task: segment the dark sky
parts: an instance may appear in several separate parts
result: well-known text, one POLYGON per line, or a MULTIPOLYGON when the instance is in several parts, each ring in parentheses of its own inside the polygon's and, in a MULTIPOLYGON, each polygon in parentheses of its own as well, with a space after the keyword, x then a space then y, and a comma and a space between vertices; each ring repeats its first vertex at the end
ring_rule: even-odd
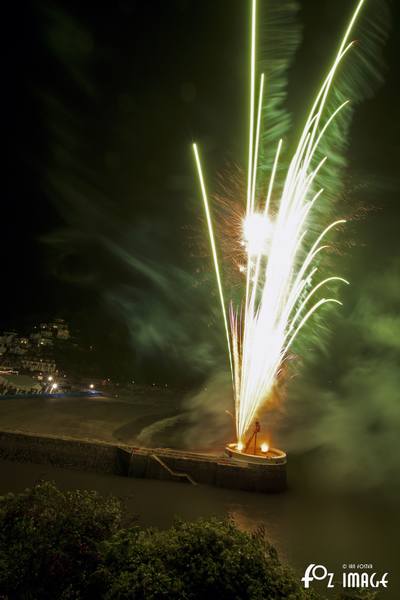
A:
MULTIPOLYGON (((2 306, 0 326, 24 326, 38 318, 63 315, 99 346, 104 356, 127 354, 129 329, 124 320, 134 286, 142 303, 154 301, 154 289, 148 286, 145 269, 131 269, 127 255, 131 252, 150 269, 149 262, 165 274, 171 264, 195 274, 198 257, 192 258, 190 237, 199 224, 197 186, 190 145, 195 138, 202 144, 212 187, 212 177, 228 160, 246 164, 248 3, 243 0, 174 0, 150 2, 123 0, 111 3, 53 2, 8 3, 3 10, 4 66, 2 76, 2 110, 4 129, 2 227, 2 306), (122 291, 117 311, 104 290, 109 290, 113 300, 122 291)), ((382 187, 373 202, 380 210, 362 224, 353 258, 353 270, 357 279, 365 268, 379 268, 387 252, 398 253, 398 221, 400 214, 396 183, 399 162, 399 19, 393 18, 394 28, 385 52, 389 69, 384 87, 358 111, 352 130, 350 166, 356 173, 374 174, 382 187)), ((302 0, 300 18, 304 24, 304 41, 293 69, 290 90, 290 108, 303 110, 334 48, 349 12, 349 0, 302 0)))

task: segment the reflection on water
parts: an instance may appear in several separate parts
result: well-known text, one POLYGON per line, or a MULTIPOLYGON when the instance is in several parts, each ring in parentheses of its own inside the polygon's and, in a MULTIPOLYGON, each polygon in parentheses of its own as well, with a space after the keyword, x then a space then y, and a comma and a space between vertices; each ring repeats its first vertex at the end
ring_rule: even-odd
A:
POLYGON ((261 524, 265 526, 269 537, 281 554, 298 572, 300 577, 309 563, 323 563, 331 570, 340 574, 343 563, 372 563, 377 573, 389 571, 389 591, 382 594, 382 598, 397 600, 400 596, 398 557, 399 518, 397 508, 373 493, 357 497, 340 496, 321 491, 311 480, 306 487, 300 466, 292 463, 289 475, 292 487, 287 493, 276 495, 265 495, 200 486, 194 487, 186 484, 130 479, 114 476, 67 470, 43 465, 31 465, 0 461, 0 494, 10 491, 19 492, 41 478, 53 480, 62 488, 78 488, 95 489, 104 494, 111 493, 120 497, 124 502, 127 518, 138 515, 140 523, 145 526, 168 527, 176 516, 186 520, 201 517, 231 515, 242 528, 251 529, 261 524))
MULTIPOLYGON (((348 479, 338 486, 337 466, 342 464, 336 455, 323 461, 322 451, 301 459, 289 457, 289 480, 291 487, 286 494, 264 495, 199 486, 193 487, 183 484, 131 479, 61 469, 40 465, 29 465, 0 461, 0 493, 20 491, 41 478, 55 480, 60 487, 95 489, 102 493, 112 493, 124 499, 127 517, 138 514, 142 525, 167 527, 176 516, 186 519, 194 519, 200 516, 232 516, 240 526, 249 529, 263 525, 282 556, 302 574, 309 563, 321 563, 339 575, 344 563, 372 563, 376 572, 390 571, 390 590, 381 597, 399 600, 398 547, 400 523, 394 491, 379 492, 367 487, 368 479, 365 464, 357 465, 357 476, 350 486, 348 479), (355 495, 365 471, 363 494, 355 495)), ((83 439, 97 439, 114 442, 137 443, 153 446, 183 447, 188 440, 204 442, 202 431, 209 430, 209 422, 214 423, 222 440, 215 447, 222 448, 228 434, 224 429, 220 407, 208 388, 206 399, 202 395, 185 401, 173 394, 155 393, 144 396, 109 398, 1 400, 0 405, 0 420, 4 429, 36 432, 42 434, 60 434, 83 439)), ((221 383, 217 382, 218 397, 221 383)))

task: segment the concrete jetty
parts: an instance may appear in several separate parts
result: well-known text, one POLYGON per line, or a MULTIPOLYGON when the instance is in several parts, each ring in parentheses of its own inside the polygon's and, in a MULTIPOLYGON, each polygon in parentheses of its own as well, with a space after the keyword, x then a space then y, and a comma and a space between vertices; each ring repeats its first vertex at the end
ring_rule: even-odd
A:
POLYGON ((0 457, 10 460, 43 464, 50 464, 59 467, 114 474, 127 477, 154 479, 180 482, 190 485, 206 484, 229 489, 237 489, 265 493, 282 492, 286 487, 286 461, 278 464, 253 464, 223 456, 215 456, 166 448, 147 448, 97 441, 13 431, 0 431, 0 457))

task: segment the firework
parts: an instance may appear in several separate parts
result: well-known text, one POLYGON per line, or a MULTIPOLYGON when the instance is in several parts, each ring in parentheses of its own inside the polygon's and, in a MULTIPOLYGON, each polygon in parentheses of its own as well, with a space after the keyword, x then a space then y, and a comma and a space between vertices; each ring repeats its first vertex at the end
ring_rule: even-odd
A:
MULTIPOLYGON (((315 294, 333 282, 349 283, 344 279, 335 275, 316 282, 319 272, 316 259, 329 247, 327 241, 332 230, 346 222, 342 218, 328 224, 322 224, 321 233, 313 237, 309 227, 311 213, 317 202, 322 202, 324 190, 317 185, 318 175, 329 161, 329 155, 320 159, 321 144, 333 122, 348 105, 348 100, 341 103, 331 115, 326 116, 326 104, 338 66, 353 45, 349 40, 354 25, 365 2, 360 0, 352 16, 332 65, 316 96, 288 167, 279 198, 275 198, 275 181, 284 141, 278 142, 265 198, 257 193, 258 172, 263 173, 259 149, 265 77, 261 74, 257 94, 256 52, 257 0, 252 0, 249 143, 247 187, 242 236, 247 262, 244 272, 242 305, 238 308, 231 302, 227 312, 209 204, 197 145, 194 150, 206 215, 227 341, 234 393, 237 441, 236 449, 245 449, 245 437, 271 393, 294 341, 311 316, 327 303, 342 304, 334 297, 324 297, 315 301, 315 294)), ((268 445, 263 443, 262 452, 268 452, 268 445)))

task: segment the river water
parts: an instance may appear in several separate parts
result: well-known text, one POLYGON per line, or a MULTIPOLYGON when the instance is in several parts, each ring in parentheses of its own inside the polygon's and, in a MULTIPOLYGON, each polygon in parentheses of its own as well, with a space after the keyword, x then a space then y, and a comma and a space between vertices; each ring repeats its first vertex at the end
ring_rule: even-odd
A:
POLYGON ((379 495, 345 496, 322 491, 312 481, 305 485, 301 465, 297 463, 290 464, 289 472, 290 488, 286 493, 275 495, 265 495, 178 483, 131 479, 115 476, 68 470, 44 465, 22 464, 0 460, 0 495, 10 491, 18 492, 42 479, 55 481, 61 489, 94 489, 103 494, 112 494, 121 498, 127 518, 137 516, 140 524, 144 526, 168 527, 176 516, 189 520, 203 517, 231 515, 239 526, 249 530, 261 524, 265 526, 269 538, 277 548, 282 558, 295 568, 300 579, 309 563, 323 564, 340 579, 344 564, 373 564, 373 571, 380 573, 389 572, 389 589, 379 597, 396 600, 400 599, 399 572, 399 523, 398 506, 379 495))
MULTIPOLYGON (((323 463, 321 451, 317 451, 311 456, 289 456, 288 470, 289 490, 280 495, 265 495, 177 483, 129 479, 121 477, 61 469, 44 465, 20 464, 0 460, 0 494, 20 491, 41 479, 53 480, 62 488, 94 489, 104 494, 111 493, 122 499, 127 517, 136 515, 143 526, 169 527, 175 516, 185 519, 214 516, 232 516, 240 527, 251 529, 259 525, 265 526, 269 538, 277 548, 282 558, 295 568, 300 579, 309 563, 323 564, 340 579, 344 564, 370 564, 377 573, 389 572, 389 588, 381 597, 396 600, 400 599, 400 562, 399 557, 400 521, 397 496, 388 483, 381 489, 358 485, 365 466, 360 465, 355 485, 333 483, 334 467, 339 459, 334 456, 331 462, 323 463)), ((47 398, 1 399, 0 404, 0 423, 2 429, 15 430, 72 437, 138 445, 178 447, 189 421, 181 416, 182 406, 179 396, 156 391, 150 394, 73 399, 47 398)), ((204 404, 202 400, 189 406, 198 423, 200 406, 204 404)), ((217 417, 215 411, 206 414, 205 424, 208 430, 217 417)), ((226 440, 224 431, 220 436, 226 440)))

